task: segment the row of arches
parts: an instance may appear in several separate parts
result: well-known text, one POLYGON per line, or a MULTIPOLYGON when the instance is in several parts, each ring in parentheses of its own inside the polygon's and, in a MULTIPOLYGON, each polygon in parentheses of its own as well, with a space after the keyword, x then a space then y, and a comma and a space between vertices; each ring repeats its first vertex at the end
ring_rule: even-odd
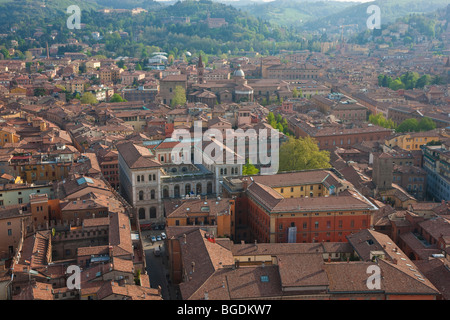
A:
MULTIPOLYGON (((173 187, 173 193, 172 197, 177 198, 181 197, 182 195, 193 194, 212 194, 213 192, 213 186, 212 182, 208 182, 206 186, 206 191, 204 188, 202 184, 203 183, 198 183, 195 185, 190 183, 186 183, 183 188, 178 185, 178 184, 173 187)), ((169 186, 165 185, 167 186, 163 186, 163 198, 167 198, 171 197, 169 186)))

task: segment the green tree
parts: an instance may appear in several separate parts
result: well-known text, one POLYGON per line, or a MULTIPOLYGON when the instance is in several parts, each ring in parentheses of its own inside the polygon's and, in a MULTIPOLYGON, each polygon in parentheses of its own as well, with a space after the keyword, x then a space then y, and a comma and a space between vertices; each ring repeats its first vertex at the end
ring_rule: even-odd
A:
POLYGON ((402 82, 400 78, 396 78, 398 79, 393 80, 389 87, 391 89, 395 91, 402 89, 406 88, 405 87, 405 86, 402 82))
POLYGON ((427 131, 432 130, 436 128, 436 123, 431 119, 427 117, 425 117, 421 119, 418 124, 418 130, 421 131, 427 131))
POLYGON ((417 80, 416 84, 416 88, 424 88, 424 86, 429 85, 431 82, 431 76, 427 74, 422 76, 417 80))
POLYGON ((171 106, 174 107, 178 105, 184 105, 186 102, 186 92, 184 88, 180 86, 176 86, 174 92, 174 96, 172 100, 171 106))
POLYGON ((411 119, 407 119, 401 123, 399 125, 396 130, 398 132, 415 132, 419 131, 419 122, 414 118, 409 118, 411 119))
POLYGON ((289 140, 281 145, 279 155, 280 162, 279 169, 280 172, 287 171, 292 171, 316 169, 330 168, 330 156, 328 151, 324 150, 320 150, 315 140, 309 136, 304 138, 299 138, 289 137, 289 140))
POLYGON ((98 102, 95 96, 95 95, 90 92, 84 92, 81 98, 81 103, 84 104, 97 104, 98 102))
POLYGON ((43 88, 35 88, 34 91, 34 96, 42 96, 46 95, 46 90, 43 88))
POLYGON ((242 172, 244 176, 251 175, 255 175, 259 173, 259 169, 254 166, 254 165, 250 163, 249 159, 247 159, 246 163, 243 167, 243 171, 242 172))
POLYGON ((116 93, 112 95, 109 101, 110 102, 114 103, 117 102, 126 102, 126 100, 122 98, 123 97, 116 93))
POLYGON ((268 117, 267 115, 267 120, 269 123, 269 124, 275 121, 275 117, 273 113, 274 112, 269 112, 268 117))

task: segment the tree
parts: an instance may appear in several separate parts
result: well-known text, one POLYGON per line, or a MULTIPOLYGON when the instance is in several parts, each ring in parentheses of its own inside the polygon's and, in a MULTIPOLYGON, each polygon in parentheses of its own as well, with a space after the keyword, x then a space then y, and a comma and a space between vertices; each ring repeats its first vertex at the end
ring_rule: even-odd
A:
POLYGON ((431 119, 427 117, 425 117, 421 119, 418 124, 418 130, 421 131, 427 131, 432 130, 436 128, 436 123, 431 119))
POLYGON ((401 123, 400 124, 397 128, 396 131, 399 132, 415 132, 419 131, 419 122, 414 118, 409 118, 411 119, 407 119, 401 123))
POLYGON ((126 102, 126 100, 122 98, 123 97, 116 93, 112 95, 109 101, 110 102, 114 103, 117 102, 126 102))
POLYGON ((175 90, 174 91, 174 96, 172 100, 171 106, 174 107, 178 105, 184 105, 186 102, 186 93, 184 88, 180 86, 176 86, 175 90))
POLYGON ((331 168, 329 151, 324 150, 320 150, 315 140, 309 136, 304 138, 299 138, 289 137, 289 140, 281 145, 279 155, 280 162, 279 169, 280 172, 287 171, 292 171, 305 170, 331 168))
POLYGON ((117 65, 118 67, 123 69, 125 64, 125 61, 121 59, 121 60, 117 62, 117 65))
POLYGON ((247 159, 246 163, 243 167, 243 171, 242 171, 244 176, 251 175, 255 175, 259 173, 259 169, 254 166, 254 165, 250 163, 249 159, 247 159))
POLYGON ((85 92, 81 98, 81 103, 84 104, 97 104, 98 102, 95 96, 90 92, 85 92))
POLYGON ((417 81, 416 84, 416 88, 424 88, 424 86, 429 85, 431 82, 431 76, 426 74, 426 75, 421 76, 417 81))
POLYGON ((46 90, 43 88, 35 88, 34 91, 34 96, 42 96, 46 95, 46 90))
POLYGON ((375 125, 381 126, 381 127, 390 129, 395 128, 395 124, 392 119, 386 119, 383 115, 382 113, 375 114, 377 115, 371 114, 369 116, 369 122, 375 125))
POLYGON ((135 70, 140 71, 142 70, 142 66, 138 63, 135 68, 135 70))

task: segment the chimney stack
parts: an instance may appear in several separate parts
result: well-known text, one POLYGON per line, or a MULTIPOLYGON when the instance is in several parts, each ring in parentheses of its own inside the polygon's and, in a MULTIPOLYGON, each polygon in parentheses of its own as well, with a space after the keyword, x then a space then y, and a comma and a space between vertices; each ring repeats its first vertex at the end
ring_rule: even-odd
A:
POLYGON ((206 290, 204 293, 204 300, 209 300, 208 292, 206 290))

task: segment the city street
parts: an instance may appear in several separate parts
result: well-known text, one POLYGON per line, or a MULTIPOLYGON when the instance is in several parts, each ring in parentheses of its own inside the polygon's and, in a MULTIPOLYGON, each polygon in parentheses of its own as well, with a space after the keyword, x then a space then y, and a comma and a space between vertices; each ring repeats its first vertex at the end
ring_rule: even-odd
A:
POLYGON ((165 230, 152 230, 148 231, 142 231, 143 243, 146 258, 147 272, 149 276, 150 282, 152 288, 157 288, 161 285, 162 297, 165 300, 170 300, 174 299, 174 290, 171 288, 169 288, 168 279, 169 271, 167 265, 168 258, 166 256, 166 252, 164 244, 164 240, 152 243, 151 238, 152 236, 156 236, 161 234, 165 230), (155 256, 154 249, 159 247, 161 251, 159 256, 155 256))

